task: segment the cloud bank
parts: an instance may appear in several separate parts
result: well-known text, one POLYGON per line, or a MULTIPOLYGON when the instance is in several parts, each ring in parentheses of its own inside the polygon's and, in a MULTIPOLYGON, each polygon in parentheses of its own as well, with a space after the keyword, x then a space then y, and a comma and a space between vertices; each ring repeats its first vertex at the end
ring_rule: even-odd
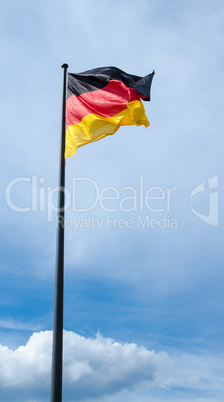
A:
MULTIPOLYGON (((167 359, 167 354, 163 352, 157 353, 150 351, 143 347, 139 347, 135 344, 121 344, 109 338, 105 338, 99 334, 94 338, 86 338, 75 333, 64 331, 64 375, 65 393, 73 390, 74 400, 91 396, 99 397, 97 396, 118 392, 123 389, 136 387, 143 382, 152 382, 156 381, 158 368, 165 363, 167 359)), ((25 346, 20 346, 16 350, 12 350, 4 346, 0 346, 0 384, 4 395, 7 395, 7 390, 18 389, 22 392, 29 389, 33 392, 32 396, 37 397, 42 391, 46 392, 50 385, 51 354, 52 336, 52 331, 46 331, 44 332, 34 333, 30 338, 25 346)))
MULTIPOLYGON (((136 392, 136 390, 148 388, 149 392, 153 389, 168 390, 184 388, 190 390, 195 389, 201 393, 213 390, 223 390, 221 379, 224 371, 223 364, 220 359, 205 355, 201 356, 187 354, 169 355, 165 352, 156 352, 148 350, 143 346, 139 346, 134 343, 119 343, 98 333, 95 338, 86 338, 73 332, 64 331, 64 401, 85 400, 89 398, 96 399, 123 392, 136 392)), ((13 401, 44 401, 49 399, 50 385, 52 331, 43 331, 32 335, 25 346, 21 346, 14 350, 4 346, 0 346, 0 379, 1 395, 7 400, 13 395, 13 401), (14 400, 16 391, 18 399, 14 400)))

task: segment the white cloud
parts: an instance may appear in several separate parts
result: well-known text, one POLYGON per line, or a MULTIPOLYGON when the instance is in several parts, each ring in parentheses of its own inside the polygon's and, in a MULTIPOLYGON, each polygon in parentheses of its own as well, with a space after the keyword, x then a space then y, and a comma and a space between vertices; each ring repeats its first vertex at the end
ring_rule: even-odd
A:
MULTIPOLYGON (((135 344, 123 344, 116 342, 109 338, 105 338, 99 334, 94 338, 86 338, 72 332, 64 331, 64 377, 65 387, 74 388, 79 395, 97 395, 110 393, 119 391, 126 388, 134 388, 140 383, 144 381, 154 382, 158 376, 157 372, 160 366, 166 364, 167 358, 167 354, 163 352, 157 353, 153 351, 149 351, 143 347, 139 347, 135 344)), ((32 335, 25 346, 21 346, 14 351, 5 346, 1 346, 0 351, 0 383, 3 388, 26 388, 32 386, 33 389, 38 388, 38 384, 47 385, 50 381, 51 354, 52 334, 51 331, 36 333, 32 335)))
MULTIPOLYGON (((120 393, 131 393, 142 395, 141 400, 144 401, 144 395, 151 395, 156 390, 162 394, 161 401, 166 393, 169 400, 169 392, 180 392, 180 389, 193 392, 200 392, 202 397, 205 392, 223 392, 222 378, 224 369, 221 358, 198 353, 194 355, 181 353, 170 355, 164 352, 156 352, 147 350, 144 346, 139 347, 136 343, 120 343, 97 334, 95 338, 86 338, 73 332, 64 331, 64 388, 65 400, 85 400, 89 398, 109 398, 109 395, 117 394, 119 399, 120 393)), ((42 398, 37 400, 45 401, 50 388, 50 379, 52 331, 33 333, 25 346, 21 346, 14 351, 4 346, 0 346, 0 379, 1 393, 7 398, 14 393, 13 401, 28 400, 32 398, 42 398), (20 397, 15 399, 16 391, 20 389, 20 397)))
POLYGON ((167 358, 167 354, 163 352, 157 353, 147 350, 143 347, 139 347, 135 344, 123 344, 116 342, 109 338, 105 338, 98 334, 95 339, 87 339, 71 332, 66 333, 65 350, 66 361, 64 373, 66 382, 70 383, 79 382, 78 387, 85 389, 90 389, 90 395, 104 394, 113 392, 117 392, 125 388, 134 388, 144 381, 154 382, 158 376, 157 372, 160 366, 166 364, 167 358), (75 352, 71 354, 71 347, 75 352))

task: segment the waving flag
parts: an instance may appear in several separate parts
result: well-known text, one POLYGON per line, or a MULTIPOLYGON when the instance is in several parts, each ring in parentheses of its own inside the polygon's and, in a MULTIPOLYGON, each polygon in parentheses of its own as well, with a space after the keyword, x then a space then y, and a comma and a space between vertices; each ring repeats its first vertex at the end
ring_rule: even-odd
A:
POLYGON ((94 142, 108 135, 112 135, 118 130, 120 126, 131 125, 140 125, 149 126, 149 122, 145 114, 145 110, 141 99, 145 101, 149 101, 151 84, 154 72, 144 77, 128 74, 115 67, 104 67, 94 69, 78 74, 68 74, 68 83, 66 109, 66 143, 65 158, 69 157, 73 155, 79 147, 89 143, 94 142))

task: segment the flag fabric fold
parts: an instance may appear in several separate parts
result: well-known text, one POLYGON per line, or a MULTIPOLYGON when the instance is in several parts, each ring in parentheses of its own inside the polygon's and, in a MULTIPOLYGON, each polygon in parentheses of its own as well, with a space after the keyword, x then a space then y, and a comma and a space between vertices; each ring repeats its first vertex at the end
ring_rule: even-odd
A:
POLYGON ((69 157, 73 155, 79 147, 89 143, 94 142, 108 135, 112 135, 118 130, 120 126, 131 125, 140 125, 149 126, 149 122, 145 114, 145 110, 142 101, 149 101, 151 85, 154 72, 144 77, 128 74, 115 67, 101 67, 78 74, 68 74, 67 102, 66 103, 66 143, 65 158, 69 157))

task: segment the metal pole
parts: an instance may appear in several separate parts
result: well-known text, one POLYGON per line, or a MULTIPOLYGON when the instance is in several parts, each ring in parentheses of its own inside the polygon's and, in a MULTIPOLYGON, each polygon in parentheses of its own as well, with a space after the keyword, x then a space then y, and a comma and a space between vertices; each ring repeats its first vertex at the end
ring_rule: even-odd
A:
POLYGON ((54 313, 53 339, 52 360, 51 389, 51 402, 62 402, 62 375, 63 353, 63 300, 64 278, 64 203, 65 173, 65 128, 66 106, 66 82, 68 65, 63 63, 62 68, 64 69, 63 82, 62 116, 61 137, 60 162, 59 173, 59 191, 57 225, 57 239, 56 258, 55 281, 55 290, 54 313))

